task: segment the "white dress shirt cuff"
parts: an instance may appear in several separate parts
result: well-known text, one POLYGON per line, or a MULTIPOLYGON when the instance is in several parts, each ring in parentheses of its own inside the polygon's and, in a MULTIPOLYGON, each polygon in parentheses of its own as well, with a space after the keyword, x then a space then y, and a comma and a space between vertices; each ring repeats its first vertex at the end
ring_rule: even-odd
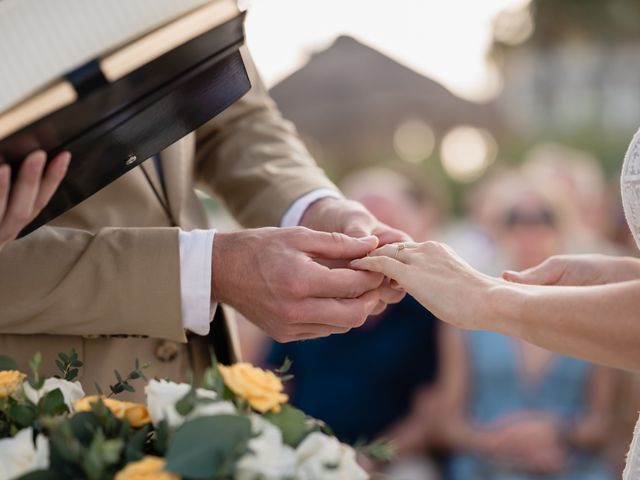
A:
POLYGON ((198 335, 207 335, 210 329, 210 325, 217 307, 217 303, 211 303, 211 275, 212 253, 215 230, 194 230, 187 232, 179 231, 180 271, 181 308, 183 326, 184 328, 198 335))
POLYGON ((310 192, 297 199, 289 208, 282 217, 280 227, 291 227, 298 226, 306 210, 314 202, 326 197, 339 198, 343 198, 343 195, 338 191, 327 188, 321 188, 310 192))
MULTIPOLYGON (((210 324, 217 308, 217 303, 211 303, 211 273, 212 255, 215 230, 194 230, 187 232, 179 231, 180 269, 181 308, 183 326, 184 328, 198 335, 207 335, 210 330, 210 324)), ((280 227, 291 227, 299 225, 303 214, 312 203, 325 197, 342 198, 341 193, 335 190, 323 188, 312 191, 297 199, 289 208, 282 218, 280 227)))

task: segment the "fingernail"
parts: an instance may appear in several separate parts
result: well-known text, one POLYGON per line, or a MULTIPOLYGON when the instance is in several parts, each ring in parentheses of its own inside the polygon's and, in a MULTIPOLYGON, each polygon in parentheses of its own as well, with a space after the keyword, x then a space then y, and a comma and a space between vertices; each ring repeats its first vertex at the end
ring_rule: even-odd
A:
POLYGON ((65 155, 64 160, 62 163, 62 168, 64 173, 66 173, 67 170, 70 163, 71 157, 71 153, 69 152, 63 152, 62 155, 65 155))
POLYGON ((358 264, 360 261, 360 259, 355 259, 357 260, 352 260, 349 264, 350 266, 354 266, 358 264))
POLYGON ((369 236, 361 237, 359 239, 360 241, 367 242, 374 240, 377 242, 377 237, 373 235, 367 235, 369 236))
POLYGON ((507 270, 503 272, 503 275, 514 276, 519 276, 520 274, 519 272, 508 270, 507 270))

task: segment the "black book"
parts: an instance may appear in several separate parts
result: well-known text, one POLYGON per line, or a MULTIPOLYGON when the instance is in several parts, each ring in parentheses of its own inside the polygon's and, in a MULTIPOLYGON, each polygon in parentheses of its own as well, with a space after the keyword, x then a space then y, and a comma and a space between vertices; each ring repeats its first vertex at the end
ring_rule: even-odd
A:
POLYGON ((21 237, 52 220, 214 117, 246 93, 251 87, 239 50, 244 41, 243 14, 237 11, 231 18, 227 18, 206 31, 132 69, 130 60, 131 54, 149 47, 157 53, 158 49, 154 42, 173 37, 173 31, 159 29, 141 40, 138 45, 125 46, 120 57, 113 55, 111 63, 97 60, 88 63, 70 73, 58 84, 0 115, 0 156, 11 165, 14 176, 26 155, 37 149, 45 149, 50 159, 63 150, 71 151, 72 158, 67 175, 51 201, 34 221, 21 232, 21 237), (39 113, 52 105, 54 109, 37 119, 39 113))

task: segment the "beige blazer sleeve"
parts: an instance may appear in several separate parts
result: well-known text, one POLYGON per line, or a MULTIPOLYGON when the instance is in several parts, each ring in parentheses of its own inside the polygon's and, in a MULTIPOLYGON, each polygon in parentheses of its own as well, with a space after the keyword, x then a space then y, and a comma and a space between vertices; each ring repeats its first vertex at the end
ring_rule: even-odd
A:
POLYGON ((0 334, 102 335, 144 335, 186 342, 180 316, 179 255, 178 229, 172 228, 106 228, 94 233, 77 229, 44 227, 21 240, 12 242, 0 253, 0 334))
POLYGON ((292 123, 284 119, 263 84, 247 51, 244 47, 242 52, 252 85, 251 91, 220 115, 197 131, 196 166, 197 177, 200 185, 221 197, 237 220, 244 226, 254 227, 279 225, 281 219, 290 205, 302 195, 319 188, 337 188, 317 165, 298 135, 292 123))

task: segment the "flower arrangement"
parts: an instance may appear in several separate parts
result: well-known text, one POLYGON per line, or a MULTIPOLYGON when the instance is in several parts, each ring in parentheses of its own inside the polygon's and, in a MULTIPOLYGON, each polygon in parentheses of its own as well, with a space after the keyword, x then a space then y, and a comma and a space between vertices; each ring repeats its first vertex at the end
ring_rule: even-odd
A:
POLYGON ((79 478, 92 480, 193 479, 283 480, 364 479, 368 477, 357 463, 355 450, 339 442, 322 422, 314 420, 289 404, 283 387, 289 365, 285 365, 274 373, 243 363, 228 366, 218 365, 214 358, 199 388, 189 384, 153 379, 145 383, 146 404, 122 401, 114 397, 124 391, 134 391, 133 380, 146 380, 143 371, 146 367, 138 364, 126 378, 116 371, 116 381, 106 396, 96 384, 100 395, 86 396, 76 377, 82 364, 74 350, 67 354, 61 353, 56 363, 61 375, 44 379, 39 376, 40 354, 33 357, 30 376, 19 371, 14 362, 5 357, 0 357, 0 479, 57 480, 79 478))

